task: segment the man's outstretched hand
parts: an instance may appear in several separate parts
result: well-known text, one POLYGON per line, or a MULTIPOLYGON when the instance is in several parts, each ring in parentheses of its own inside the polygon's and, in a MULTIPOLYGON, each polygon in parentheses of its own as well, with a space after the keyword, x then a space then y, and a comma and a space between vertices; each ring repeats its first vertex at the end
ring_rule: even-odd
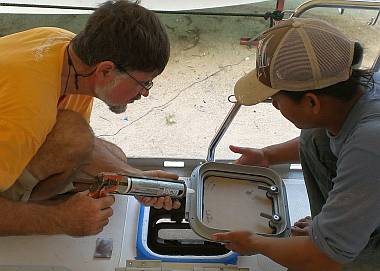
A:
MULTIPOLYGON (((147 206, 151 206, 157 209, 159 209, 163 208, 166 210, 176 209, 180 208, 181 204, 180 201, 176 200, 177 199, 172 199, 168 196, 164 197, 152 197, 136 196, 137 200, 143 204, 147 206)), ((178 176, 175 174, 167 172, 160 170, 151 170, 149 171, 145 171, 143 172, 144 176, 169 179, 177 180, 178 176)))

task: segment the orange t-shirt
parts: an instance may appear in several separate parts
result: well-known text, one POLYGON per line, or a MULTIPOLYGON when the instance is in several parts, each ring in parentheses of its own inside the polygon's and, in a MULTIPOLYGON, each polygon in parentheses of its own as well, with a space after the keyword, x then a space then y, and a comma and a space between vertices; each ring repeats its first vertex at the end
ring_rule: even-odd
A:
POLYGON ((0 38, 0 170, 0 191, 6 190, 14 183, 45 140, 47 135, 52 129, 55 123, 58 109, 68 109, 79 112, 88 120, 91 113, 93 98, 89 96, 75 95, 70 95, 59 100, 61 88, 61 72, 65 50, 69 42, 76 35, 60 28, 42 27, 17 33, 0 38))

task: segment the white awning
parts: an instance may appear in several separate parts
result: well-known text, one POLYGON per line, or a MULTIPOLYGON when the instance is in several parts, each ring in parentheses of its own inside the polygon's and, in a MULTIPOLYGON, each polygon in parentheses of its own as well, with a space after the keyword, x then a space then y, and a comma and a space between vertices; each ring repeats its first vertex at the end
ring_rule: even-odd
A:
MULTIPOLYGON (((85 14, 92 13, 91 8, 96 8, 99 4, 105 1, 93 0, 65 0, 61 1, 47 0, 40 0, 30 1, 14 0, 10 1, 4 0, 0 0, 0 13, 18 13, 41 14, 85 14), (8 6, 5 4, 37 5, 52 6, 52 8, 38 7, 26 7, 8 6), (73 7, 73 9, 63 8, 53 8, 55 6, 68 7, 73 7)), ((251 3, 267 1, 268 0, 191 0, 193 1, 185 0, 141 0, 141 5, 149 9, 159 11, 171 11, 192 10, 210 8, 248 4, 251 3)))

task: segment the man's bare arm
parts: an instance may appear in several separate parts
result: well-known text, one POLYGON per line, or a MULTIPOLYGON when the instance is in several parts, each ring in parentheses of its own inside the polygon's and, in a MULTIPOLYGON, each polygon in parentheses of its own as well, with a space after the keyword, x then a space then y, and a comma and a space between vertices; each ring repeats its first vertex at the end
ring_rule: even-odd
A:
POLYGON ((299 237, 285 238, 272 238, 258 237, 255 241, 257 249, 257 252, 267 256, 284 266, 288 267, 290 270, 299 271, 307 270, 312 271, 326 270, 333 271, 337 271, 341 270, 341 265, 333 260, 321 251, 311 240, 308 236, 297 236, 299 237))
POLYGON ((56 234, 66 234, 76 236, 92 235, 101 231, 108 221, 113 212, 111 206, 114 202, 114 198, 109 196, 98 199, 94 199, 88 196, 86 192, 76 194, 64 201, 54 204, 42 204, 17 202, 8 200, 0 196, 0 211, 2 218, 0 221, 0 235, 5 235, 56 234))
POLYGON ((302 270, 315 271, 325 270, 332 271, 337 271, 341 269, 342 265, 332 259, 321 251, 312 241, 309 236, 303 236, 284 238, 263 237, 250 232, 236 231, 235 232, 221 233, 214 234, 214 240, 225 241, 231 241, 224 244, 229 249, 235 251, 243 255, 263 254, 280 264, 294 271, 304 271, 302 270))
POLYGON ((299 138, 296 138, 286 142, 265 147, 261 149, 255 148, 240 147, 238 146, 230 145, 230 150, 241 155, 236 161, 235 163, 245 165, 257 166, 268 167, 272 165, 278 164, 297 163, 300 161, 299 152, 299 138))
POLYGON ((11 201, 4 198, 0 197, 0 211, 2 218, 0 221, 0 235, 6 236, 4 235, 37 234, 41 233, 46 234, 55 234, 62 233, 57 224, 55 217, 53 206, 46 206, 38 204, 28 203, 29 204, 11 201))
POLYGON ((287 163, 299 163, 300 161, 299 150, 299 137, 290 140, 282 143, 269 146, 266 147, 262 149, 267 160, 268 160, 270 166, 271 165, 287 163))

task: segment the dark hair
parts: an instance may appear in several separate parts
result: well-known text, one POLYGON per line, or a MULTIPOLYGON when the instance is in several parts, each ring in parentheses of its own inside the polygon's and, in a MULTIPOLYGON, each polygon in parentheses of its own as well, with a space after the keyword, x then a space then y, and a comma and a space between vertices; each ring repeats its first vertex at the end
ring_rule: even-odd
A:
POLYGON ((168 36, 164 27, 154 13, 141 6, 136 2, 132 3, 124 0, 119 0, 115 1, 108 1, 102 4, 89 18, 84 29, 72 40, 73 48, 80 59, 86 64, 90 66, 94 65, 102 61, 112 61, 120 71, 131 70, 135 70, 149 72, 158 71, 160 74, 164 69, 168 61, 170 53, 170 46, 168 36))
MULTIPOLYGON (((370 88, 373 86, 373 78, 372 80, 373 72, 370 70, 365 70, 353 68, 352 73, 348 80, 320 89, 301 91, 289 91, 283 90, 279 92, 286 95, 298 103, 306 93, 313 93, 316 95, 328 95, 342 101, 349 101, 356 96, 357 92, 361 90, 361 87, 370 88)), ((361 63, 363 55, 363 47, 357 42, 355 42, 354 56, 353 57, 352 66, 356 66, 361 63)))

